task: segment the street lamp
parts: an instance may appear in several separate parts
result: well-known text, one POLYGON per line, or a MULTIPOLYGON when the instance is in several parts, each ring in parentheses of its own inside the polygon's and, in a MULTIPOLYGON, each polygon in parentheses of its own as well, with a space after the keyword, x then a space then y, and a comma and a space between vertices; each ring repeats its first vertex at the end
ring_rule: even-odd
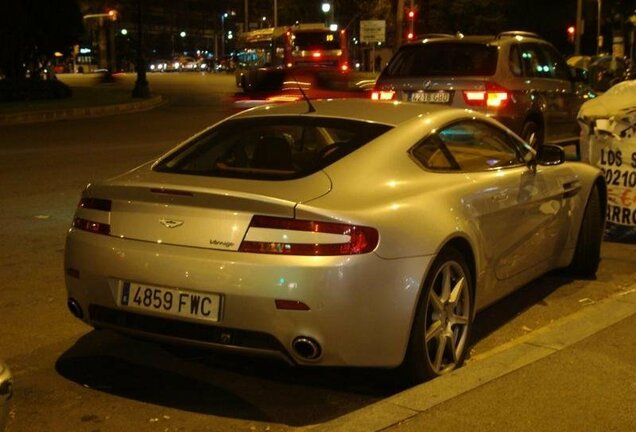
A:
POLYGON ((225 19, 236 14, 235 13, 234 11, 230 11, 232 12, 227 12, 222 14, 221 17, 221 58, 225 58, 225 19))
POLYGON ((137 50, 136 67, 137 77, 134 88, 131 95, 135 98, 146 98, 150 97, 150 90, 146 75, 146 63, 143 54, 143 36, 142 13, 142 0, 137 0, 137 50))
POLYGON ((329 21, 329 13, 331 9, 331 4, 327 2, 323 2, 325 3, 322 3, 321 8, 322 11, 325 15, 325 24, 327 25, 329 21))

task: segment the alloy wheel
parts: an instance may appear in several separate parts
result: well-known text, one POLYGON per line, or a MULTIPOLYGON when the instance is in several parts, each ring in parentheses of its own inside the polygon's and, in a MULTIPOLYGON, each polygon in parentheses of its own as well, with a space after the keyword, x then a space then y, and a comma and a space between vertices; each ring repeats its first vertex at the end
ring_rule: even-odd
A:
POLYGON ((452 370, 461 362, 463 352, 466 347, 470 321, 470 291, 466 274, 460 264, 454 261, 447 261, 438 269, 428 294, 425 325, 425 349, 430 368, 438 375, 452 370))

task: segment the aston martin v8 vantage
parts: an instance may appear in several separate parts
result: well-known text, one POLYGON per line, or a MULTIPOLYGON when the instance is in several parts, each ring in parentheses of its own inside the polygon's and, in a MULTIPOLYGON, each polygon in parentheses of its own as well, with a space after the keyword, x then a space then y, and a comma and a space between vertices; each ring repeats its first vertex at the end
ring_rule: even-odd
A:
POLYGON ((298 365, 401 368, 413 383, 441 375, 461 365, 467 353, 471 327, 476 312, 550 270, 560 268, 575 276, 592 277, 598 268, 607 189, 599 169, 585 164, 565 161, 563 148, 545 144, 537 153, 503 125, 474 111, 425 104, 356 100, 329 100, 263 106, 239 113, 204 130, 159 158, 117 177, 89 185, 83 192, 66 239, 64 266, 70 312, 89 324, 159 341, 279 358, 298 365))

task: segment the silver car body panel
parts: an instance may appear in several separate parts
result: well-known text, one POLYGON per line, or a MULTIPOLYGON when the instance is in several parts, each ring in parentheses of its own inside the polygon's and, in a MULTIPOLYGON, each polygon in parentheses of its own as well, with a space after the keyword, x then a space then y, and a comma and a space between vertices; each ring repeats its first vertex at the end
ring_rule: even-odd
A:
MULTIPOLYGON (((347 101, 313 102, 317 112, 308 115, 306 103, 262 107, 242 113, 236 117, 292 114, 359 119, 398 126, 322 170, 299 180, 256 181, 153 172, 148 164, 112 180, 90 186, 84 196, 112 199, 111 212, 78 209, 77 213, 111 225, 111 235, 101 235, 71 228, 66 239, 65 261, 67 293, 81 305, 86 323, 164 340, 279 357, 299 364, 393 367, 401 363, 408 343, 415 309, 427 271, 438 252, 450 241, 460 239, 468 244, 475 258, 476 308, 482 308, 552 268, 566 266, 572 258, 585 203, 599 171, 582 163, 533 168, 524 165, 480 172, 446 173, 426 171, 408 153, 413 145, 442 126, 461 118, 475 118, 497 125, 492 119, 467 110, 391 102, 347 101), (281 216, 375 227, 381 236, 373 253, 338 256, 292 256, 237 252, 238 247, 253 214, 281 216), (122 324, 121 314, 129 312, 120 304, 123 286, 133 283, 219 295, 221 307, 217 323, 184 316, 174 320, 227 334, 217 340, 196 340, 180 334, 166 334, 122 324), (313 337, 324 349, 317 360, 300 359, 290 347, 297 336, 313 337), (269 335, 277 343, 244 345, 238 342, 240 331, 269 335), (281 310, 274 304, 276 299, 303 302, 310 310, 281 310), (164 194, 161 190, 189 191, 191 196, 164 194)), ((167 318, 160 312, 146 311, 130 319, 167 318)), ((166 329, 167 321, 155 325, 166 329)))

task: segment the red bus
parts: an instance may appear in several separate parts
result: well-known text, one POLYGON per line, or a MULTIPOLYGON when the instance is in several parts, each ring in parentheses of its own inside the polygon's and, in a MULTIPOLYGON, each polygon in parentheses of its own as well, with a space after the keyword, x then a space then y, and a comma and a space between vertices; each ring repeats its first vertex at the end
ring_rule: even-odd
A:
POLYGON ((261 29, 243 33, 239 37, 237 50, 235 54, 236 66, 235 74, 237 86, 241 87, 245 92, 265 90, 280 90, 286 77, 309 70, 316 71, 330 71, 347 72, 349 68, 348 63, 347 39, 345 30, 333 30, 323 24, 300 24, 289 27, 281 27, 261 29))

